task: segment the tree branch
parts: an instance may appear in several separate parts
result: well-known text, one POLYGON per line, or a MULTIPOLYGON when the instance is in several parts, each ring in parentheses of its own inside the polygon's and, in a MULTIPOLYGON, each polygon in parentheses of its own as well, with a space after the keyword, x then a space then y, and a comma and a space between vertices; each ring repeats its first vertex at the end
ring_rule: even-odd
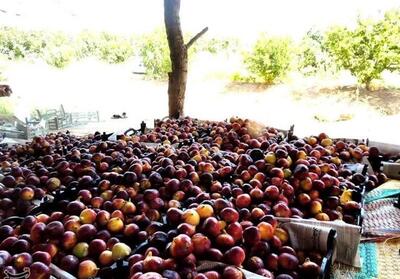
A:
POLYGON ((206 27, 198 33, 191 39, 189 41, 186 45, 186 48, 189 49, 193 44, 197 40, 204 34, 208 31, 208 27, 206 27))

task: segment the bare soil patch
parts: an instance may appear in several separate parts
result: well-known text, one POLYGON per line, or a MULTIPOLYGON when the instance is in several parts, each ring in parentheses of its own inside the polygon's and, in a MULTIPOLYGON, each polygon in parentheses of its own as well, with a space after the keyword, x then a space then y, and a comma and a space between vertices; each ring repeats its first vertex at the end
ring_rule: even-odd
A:
POLYGON ((356 86, 339 86, 331 88, 322 88, 316 86, 305 89, 303 92, 294 92, 293 96, 295 100, 299 100, 303 98, 314 98, 335 97, 349 103, 357 102, 367 105, 376 111, 383 115, 395 115, 400 113, 400 89, 381 88, 371 91, 369 91, 364 88, 360 88, 356 86))
POLYGON ((232 92, 230 91, 239 92, 263 92, 269 88, 273 86, 274 85, 263 83, 259 83, 241 82, 230 82, 226 84, 225 89, 226 92, 232 92))

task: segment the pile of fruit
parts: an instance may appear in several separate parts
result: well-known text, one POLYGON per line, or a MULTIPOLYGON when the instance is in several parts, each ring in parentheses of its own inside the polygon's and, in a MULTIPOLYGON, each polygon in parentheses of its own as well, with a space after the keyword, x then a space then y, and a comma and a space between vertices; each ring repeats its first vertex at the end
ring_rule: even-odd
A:
POLYGON ((342 220, 348 223, 356 223, 362 205, 354 198, 366 185, 370 190, 385 181, 386 177, 380 173, 368 176, 353 172, 345 165, 359 161, 370 152, 379 153, 375 148, 369 148, 365 145, 334 141, 324 134, 301 139, 287 139, 275 129, 262 127, 251 121, 233 118, 228 122, 201 121, 185 118, 159 122, 151 132, 140 136, 126 136, 116 141, 102 141, 93 136, 79 138, 61 133, 36 138, 25 145, 16 145, 0 151, 0 273, 18 273, 29 267, 32 278, 50 278, 50 262, 78 278, 167 278, 245 278, 238 266, 268 278, 317 278, 321 271, 320 265, 324 256, 318 251, 296 251, 291 247, 288 233, 280 227, 276 217, 313 218, 322 221, 342 220), (204 260, 219 263, 210 270, 201 267, 204 260), (115 274, 116 267, 121 273, 115 274))

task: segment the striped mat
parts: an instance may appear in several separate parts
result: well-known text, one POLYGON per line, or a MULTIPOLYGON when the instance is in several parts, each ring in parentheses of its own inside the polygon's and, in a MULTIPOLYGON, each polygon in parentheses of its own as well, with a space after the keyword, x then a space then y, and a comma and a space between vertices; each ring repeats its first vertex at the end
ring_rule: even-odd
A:
POLYGON ((399 252, 400 246, 400 239, 390 239, 385 242, 373 243, 361 243, 359 248, 362 266, 362 269, 356 269, 348 266, 336 264, 332 267, 331 278, 338 279, 400 279, 400 256, 399 252))
POLYGON ((398 199, 394 196, 400 195, 400 181, 396 180, 390 180, 368 193, 365 197, 363 225, 364 240, 369 239, 369 242, 364 242, 359 245, 359 251, 362 265, 361 269, 356 269, 348 266, 336 264, 332 266, 331 278, 338 279, 400 279, 400 210, 392 205, 398 199))
POLYGON ((369 192, 368 193, 365 197, 365 203, 369 203, 380 199, 392 197, 400 194, 400 180, 395 180, 391 179, 386 182, 380 186, 369 192))

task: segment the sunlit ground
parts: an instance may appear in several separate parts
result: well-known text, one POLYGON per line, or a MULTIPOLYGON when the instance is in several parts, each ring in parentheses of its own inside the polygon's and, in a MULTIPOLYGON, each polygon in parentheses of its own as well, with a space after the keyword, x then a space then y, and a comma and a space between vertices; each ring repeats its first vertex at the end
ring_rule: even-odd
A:
MULTIPOLYGON (((334 137, 368 138, 379 141, 398 143, 400 119, 397 109, 400 103, 400 94, 395 90, 378 102, 371 100, 380 91, 369 93, 361 92, 357 95, 353 92, 344 92, 334 88, 352 86, 356 82, 346 72, 334 77, 324 76, 305 78, 294 72, 281 84, 268 87, 263 86, 230 84, 229 73, 238 61, 225 55, 218 56, 200 55, 191 64, 185 106, 185 115, 202 119, 221 120, 236 115, 256 120, 268 125, 284 129, 288 129, 291 124, 295 124, 295 134, 303 136, 323 131, 334 137), (393 115, 386 116, 388 110, 393 115)), ((59 70, 40 62, 9 62, 5 72, 15 93, 11 100, 14 105, 15 114, 23 120, 33 108, 58 108, 62 103, 67 111, 100 111, 101 122, 79 127, 72 129, 77 133, 86 133, 100 130, 121 132, 130 127, 138 128, 142 119, 151 126, 154 118, 161 118, 167 115, 167 83, 144 80, 142 76, 132 74, 133 64, 129 62, 119 65, 111 65, 92 59, 86 59, 72 64, 63 70, 59 70), (111 120, 111 114, 121 114, 126 111, 129 119, 111 120)), ((400 87, 399 77, 394 75, 386 75, 385 82, 390 85, 400 87)))

